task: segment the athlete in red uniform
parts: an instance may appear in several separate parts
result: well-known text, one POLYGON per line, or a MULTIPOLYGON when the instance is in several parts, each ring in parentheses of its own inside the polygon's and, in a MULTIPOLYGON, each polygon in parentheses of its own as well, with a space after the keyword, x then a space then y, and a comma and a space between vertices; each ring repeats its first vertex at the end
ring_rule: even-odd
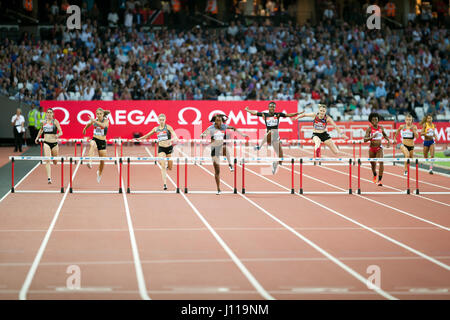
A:
POLYGON ((313 117, 313 130, 312 139, 315 144, 314 149, 314 153, 315 157, 320 158, 321 154, 320 150, 322 142, 329 147, 332 152, 337 156, 339 152, 335 144, 328 133, 326 128, 328 124, 336 128, 340 137, 347 139, 349 138, 346 135, 342 133, 340 129, 329 115, 326 114, 327 110, 327 106, 323 104, 319 104, 319 111, 317 114, 313 113, 306 113, 300 115, 295 118, 296 120, 305 117, 313 117))
MULTIPOLYGON (((366 134, 364 138, 364 142, 370 141, 369 154, 369 158, 383 158, 383 152, 382 141, 383 136, 387 141, 387 146, 389 149, 390 141, 383 127, 378 125, 379 119, 379 115, 376 113, 371 113, 368 119, 371 124, 366 130, 366 134)), ((379 161, 378 186, 382 186, 382 182, 381 182, 384 169, 384 163, 379 161)), ((371 164, 373 175, 373 182, 377 184, 376 162, 371 162, 371 164)))

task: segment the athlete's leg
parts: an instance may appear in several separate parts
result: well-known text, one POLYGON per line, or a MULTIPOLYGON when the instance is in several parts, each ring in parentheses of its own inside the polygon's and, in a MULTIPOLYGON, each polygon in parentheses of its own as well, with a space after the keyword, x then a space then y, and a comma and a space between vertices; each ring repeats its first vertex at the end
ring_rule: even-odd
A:
MULTIPOLYGON (((45 166, 49 183, 51 183, 51 171, 50 160, 48 160, 47 162, 46 160, 45 166)), ((43 143, 44 152, 44 156, 46 157, 50 157, 52 156, 50 146, 45 143, 43 143)))

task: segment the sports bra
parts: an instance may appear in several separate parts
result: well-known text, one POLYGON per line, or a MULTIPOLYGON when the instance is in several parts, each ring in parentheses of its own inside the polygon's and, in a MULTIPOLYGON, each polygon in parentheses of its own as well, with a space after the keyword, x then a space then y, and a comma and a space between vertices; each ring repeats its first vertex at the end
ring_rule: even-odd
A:
POLYGON ((406 125, 402 131, 401 129, 401 137, 404 139, 414 139, 414 133, 411 128, 406 128, 406 125))
MULTIPOLYGON (((94 122, 94 131, 93 135, 102 136, 106 136, 108 129, 108 127, 102 128, 103 127, 96 125, 94 122)), ((104 123, 106 119, 103 119, 103 121, 104 123)), ((98 119, 97 120, 98 122, 98 119)))
POLYGON ((313 125, 314 129, 319 130, 325 130, 327 126, 327 115, 325 115, 323 119, 320 119, 317 114, 313 120, 313 125))
POLYGON ((159 126, 156 130, 157 137, 157 141, 159 142, 169 140, 171 139, 171 134, 167 127, 167 125, 165 125, 161 130, 159 126))
POLYGON ((383 137, 382 131, 381 127, 378 127, 378 129, 375 129, 372 125, 371 128, 371 135, 373 136, 372 140, 376 140, 381 141, 383 137))
POLYGON ((57 134, 57 128, 54 122, 54 120, 52 120, 51 123, 45 122, 43 126, 43 133, 46 134, 57 134))

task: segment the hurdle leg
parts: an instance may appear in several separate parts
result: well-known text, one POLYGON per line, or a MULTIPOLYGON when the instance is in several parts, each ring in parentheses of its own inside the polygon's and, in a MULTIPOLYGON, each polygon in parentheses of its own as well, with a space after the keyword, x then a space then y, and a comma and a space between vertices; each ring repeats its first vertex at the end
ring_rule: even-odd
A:
POLYGON ((65 158, 61 157, 61 164, 60 162, 61 168, 61 193, 64 193, 64 159, 65 158))
POLYGON ((187 172, 188 171, 187 168, 188 164, 187 163, 187 158, 185 158, 185 187, 184 192, 187 193, 188 193, 188 187, 187 172))
POLYGON ((350 157, 349 162, 349 194, 352 194, 352 160, 350 157))
POLYGON ((415 160, 416 174, 416 194, 419 194, 419 174, 418 159, 415 160))
POLYGON ((358 159, 358 189, 357 193, 360 194, 361 194, 361 190, 360 181, 361 183, 360 177, 361 161, 362 160, 358 159))
POLYGON ((292 158, 291 161, 291 194, 294 194, 295 193, 294 189, 295 191, 294 180, 294 158, 292 158))
POLYGON ((245 160, 246 159, 242 158, 242 194, 245 194, 245 160))
POLYGON ((410 160, 408 157, 407 164, 407 188, 406 193, 409 194, 410 194, 410 160))
POLYGON ((127 193, 130 193, 130 159, 128 156, 127 161, 127 193))
POLYGON ((72 165, 73 159, 71 158, 70 157, 69 173, 69 192, 72 193, 73 193, 72 182, 72 165))
POLYGON ((11 174, 11 193, 12 193, 16 192, 14 190, 14 163, 15 161, 13 157, 11 161, 12 162, 11 169, 12 167, 11 174))
POLYGON ((300 158, 299 165, 300 166, 299 185, 300 185, 299 194, 303 194, 303 158, 300 158))

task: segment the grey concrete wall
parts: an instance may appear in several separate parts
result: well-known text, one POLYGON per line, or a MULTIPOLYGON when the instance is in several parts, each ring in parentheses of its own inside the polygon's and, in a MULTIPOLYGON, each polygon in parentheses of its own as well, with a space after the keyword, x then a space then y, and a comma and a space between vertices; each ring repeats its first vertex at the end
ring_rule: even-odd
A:
MULTIPOLYGON (((0 139, 13 139, 13 133, 12 129, 11 120, 12 116, 16 113, 16 110, 19 106, 22 110, 22 114, 25 118, 27 120, 27 113, 32 109, 29 105, 15 101, 9 99, 8 97, 0 95, 0 115, 1 113, 0 122, 0 139)), ((29 134, 27 131, 27 138, 29 134)), ((27 121, 25 125, 27 126, 27 121)))

